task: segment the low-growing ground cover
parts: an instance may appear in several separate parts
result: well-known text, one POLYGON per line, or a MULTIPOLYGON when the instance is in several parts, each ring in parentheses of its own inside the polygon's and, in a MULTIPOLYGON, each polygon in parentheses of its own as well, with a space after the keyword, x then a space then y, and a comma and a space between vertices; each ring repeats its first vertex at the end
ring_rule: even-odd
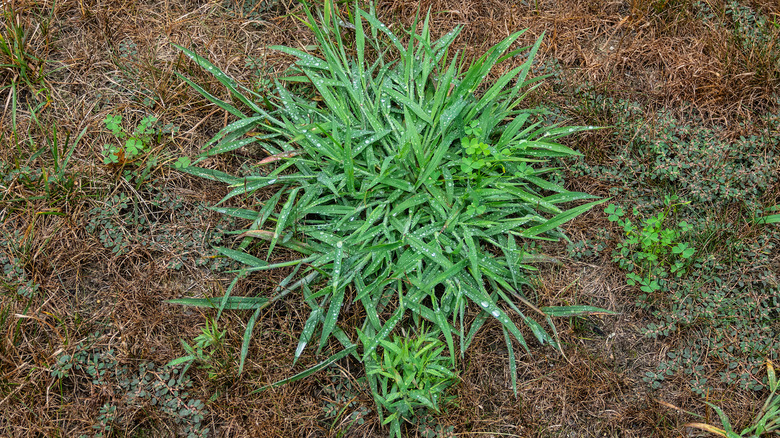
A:
MULTIPOLYGON (((437 110, 411 105, 396 87, 384 120, 397 120, 402 134, 356 134, 329 116, 327 94, 285 79, 294 60, 328 61, 298 2, 209 1, 205 2, 5 2, 0 47, 2 114, 0 204, 0 428, 3 436, 174 436, 178 435, 387 436, 394 429, 403 436, 695 436, 772 425, 776 382, 769 360, 778 362, 778 167, 778 9, 770 2, 439 2, 380 2, 360 5, 388 27, 378 51, 365 49, 366 66, 387 55, 373 77, 418 73, 420 96, 452 107, 511 89, 516 74, 530 65, 529 79, 550 72, 516 109, 545 108, 549 113, 528 115, 541 126, 601 126, 556 139, 564 145, 543 174, 536 163, 509 160, 526 152, 501 155, 502 123, 522 113, 491 117, 480 109, 440 131, 425 117, 437 110), (496 64, 481 85, 428 88, 423 61, 400 69, 389 35, 397 35, 403 56, 410 26, 437 41, 458 26, 464 26, 444 59, 463 51, 454 67, 466 69, 498 42, 516 40, 507 50, 538 44, 533 65, 523 51, 496 64), (194 164, 202 170, 179 171, 196 161, 210 139, 242 119, 229 108, 247 108, 201 60, 230 76, 262 115, 289 89, 287 119, 295 124, 295 105, 302 105, 316 136, 294 127, 309 143, 269 135, 265 126, 245 126, 253 141, 230 146, 194 164), (587 194, 610 200, 539 232, 553 232, 558 225, 571 241, 537 241, 527 232, 562 213, 540 202, 555 192, 587 194), (353 281, 370 265, 376 273, 407 256, 414 259, 404 276, 393 274, 393 295, 376 295, 385 311, 356 298, 376 283, 353 281), (310 184, 307 171, 339 164, 378 177, 387 192, 360 203, 361 179, 321 177, 310 184), (480 271, 486 288, 453 299, 446 319, 436 316, 452 292, 445 283, 417 302, 413 291, 457 273, 476 286, 480 271), (525 198, 530 222, 496 225, 520 215, 501 213, 521 178, 536 194, 525 198), (410 221, 370 221, 394 190, 410 198, 398 211, 410 221), (534 310, 563 307, 594 306, 614 312, 556 318, 553 326, 534 310), (390 256, 360 264, 361 234, 374 230, 390 256), (489 296, 518 278, 509 258, 522 250, 537 271, 523 271, 517 295, 489 296), (424 146, 451 133, 454 154, 432 164, 424 146), (406 142, 414 144, 397 170, 378 151, 406 142), (453 210, 462 233, 440 237, 453 210), (169 303, 206 298, 225 310, 169 303), (353 138, 371 141, 359 153, 343 154, 353 138), (458 258, 458 245, 443 239, 458 239, 479 257, 458 258), (326 234, 320 227, 340 219, 343 232, 326 234), (262 187, 247 187, 236 176, 251 175, 262 187), (281 289, 317 273, 294 290, 281 289), (297 375, 289 384, 256 391, 297 375), (248 261, 263 269, 242 272, 248 261), (316 142, 341 146, 320 151, 316 142), (291 218, 294 207, 312 210, 291 218), (422 187, 432 196, 416 202, 422 187), (428 221, 441 233, 426 234, 428 221), (512 244, 501 232, 515 230, 512 244), (505 194, 488 191, 498 183, 505 194)), ((316 6, 311 19, 336 23, 329 37, 355 41, 354 5, 316 6)), ((376 97, 377 110, 365 115, 382 116, 381 95, 367 88, 365 103, 376 97)), ((298 64, 309 77, 338 73, 298 64)), ((322 76, 325 91, 337 89, 337 76, 322 76)), ((569 197, 564 211, 589 202, 569 197)), ((431 77, 446 79, 447 63, 431 77)), ((373 23, 363 21, 367 40, 373 23)))

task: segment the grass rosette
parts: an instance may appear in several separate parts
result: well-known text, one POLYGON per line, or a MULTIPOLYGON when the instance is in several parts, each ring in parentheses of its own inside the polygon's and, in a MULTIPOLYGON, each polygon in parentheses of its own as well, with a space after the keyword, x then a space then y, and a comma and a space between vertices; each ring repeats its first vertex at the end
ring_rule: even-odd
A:
MULTIPOLYGON (((231 297, 229 288, 225 296, 211 300, 183 299, 175 303, 255 310, 247 328, 241 355, 241 368, 247 353, 252 329, 261 309, 298 288, 311 311, 295 353, 296 361, 310 342, 322 349, 334 336, 345 348, 323 364, 349 353, 369 363, 378 345, 411 316, 416 325, 426 320, 441 332, 452 359, 464 352, 488 317, 500 322, 509 350, 513 384, 516 389, 512 336, 528 351, 526 339, 507 311, 515 312, 541 343, 557 346, 552 318, 603 310, 585 306, 536 308, 522 291, 528 283, 524 272, 538 256, 524 253, 519 238, 556 239, 563 235, 557 227, 603 201, 591 202, 565 210, 559 205, 594 198, 589 194, 572 192, 544 178, 556 169, 543 166, 546 158, 577 155, 576 151, 555 142, 556 138, 593 127, 546 127, 537 118, 540 111, 520 108, 525 91, 540 78, 528 79, 532 61, 541 43, 509 51, 523 32, 514 33, 464 69, 457 53, 451 57, 448 50, 460 27, 432 42, 427 16, 419 33, 410 32, 406 45, 371 13, 356 8, 347 21, 327 1, 318 18, 306 7, 307 24, 318 42, 309 52, 278 46, 272 48, 297 58, 287 83, 300 83, 309 97, 293 94, 278 82, 274 98, 262 97, 237 83, 208 61, 186 48, 178 48, 217 78, 250 113, 212 95, 185 77, 180 77, 215 104, 239 118, 214 137, 186 172, 232 185, 226 200, 272 186, 279 190, 256 210, 216 207, 220 212, 252 221, 240 249, 218 248, 221 253, 249 265, 240 273, 286 266, 295 266, 273 297, 231 297), (258 142, 270 155, 259 164, 276 166, 270 173, 242 178, 195 166, 200 160, 258 142), (362 353, 337 323, 346 300, 362 304, 366 317, 358 332, 363 345, 362 353), (274 265, 244 250, 252 237, 269 240, 268 255, 279 245, 299 252, 302 258, 274 265), (495 64, 526 52, 526 62, 506 72, 480 95, 475 94, 495 64), (473 322, 465 317, 468 304, 483 310, 473 322), (328 282, 315 290, 309 287, 322 277, 328 282), (476 150, 466 150, 478 145, 480 165, 474 166, 476 150), (527 313, 547 322, 548 329, 527 313)), ((369 380, 376 395, 376 379, 369 380)))
POLYGON ((367 375, 377 380, 379 392, 374 394, 377 405, 389 413, 382 423, 390 425, 390 437, 402 437, 401 426, 403 421, 411 421, 415 416, 415 411, 421 408, 440 413, 440 407, 452 398, 445 395, 446 389, 457 382, 458 378, 449 368, 449 358, 440 355, 447 347, 432 333, 423 333, 417 336, 408 337, 395 336, 392 342, 388 340, 381 340, 382 354, 372 353, 372 363, 367 369, 367 375))

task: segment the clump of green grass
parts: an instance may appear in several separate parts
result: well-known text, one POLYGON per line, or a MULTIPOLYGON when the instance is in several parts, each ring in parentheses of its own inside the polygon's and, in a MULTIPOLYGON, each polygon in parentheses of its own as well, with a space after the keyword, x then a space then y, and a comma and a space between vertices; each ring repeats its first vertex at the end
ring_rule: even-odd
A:
MULTIPOLYGON (((318 18, 306 7, 307 24, 316 37, 316 48, 308 52, 288 47, 272 47, 297 59, 287 82, 297 84, 312 97, 294 94, 278 82, 273 100, 257 94, 235 82, 207 60, 182 47, 178 48, 217 78, 246 109, 218 99, 182 75, 182 79, 214 103, 238 118, 209 141, 203 154, 185 172, 230 184, 232 190, 222 201, 273 186, 278 191, 255 210, 223 207, 216 210, 253 222, 240 238, 267 240, 269 256, 279 245, 302 254, 300 259, 273 264, 247 251, 249 240, 244 240, 239 250, 219 246, 220 253, 248 265, 239 274, 288 266, 295 267, 272 297, 232 297, 229 289, 222 298, 175 300, 182 304, 255 310, 245 334, 240 367, 244 364, 253 327, 261 309, 298 288, 310 313, 299 339, 295 360, 310 343, 323 350, 333 337, 345 348, 323 364, 351 353, 370 367, 376 350, 398 327, 426 322, 449 348, 451 365, 468 347, 483 324, 491 317, 501 325, 508 346, 513 388, 515 383, 513 337, 528 351, 529 346, 514 317, 527 326, 539 343, 558 347, 552 318, 602 310, 586 306, 537 308, 523 290, 530 286, 526 273, 537 256, 523 252, 521 239, 555 240, 563 236, 558 227, 603 201, 599 200, 564 210, 563 204, 595 198, 587 193, 571 192, 548 178, 555 169, 545 165, 546 159, 578 155, 555 139, 594 127, 546 127, 538 116, 542 111, 522 108, 524 92, 540 79, 527 77, 540 44, 510 50, 523 32, 514 33, 464 69, 458 55, 448 51, 460 27, 432 42, 428 17, 422 21, 421 33, 410 32, 407 44, 370 13, 356 8, 347 21, 328 2, 318 18), (257 142, 270 154, 252 174, 240 177, 195 166, 201 160, 257 142), (358 331, 363 353, 337 321, 347 301, 362 304, 366 317, 358 331), (480 95, 476 93, 495 64, 526 54, 525 62, 507 71, 480 95), (468 306, 481 311, 474 321, 465 317, 468 306)), ((376 378, 368 378, 374 394, 378 394, 376 378)))
POLYGON ((377 405, 389 413, 383 423, 390 424, 390 437, 402 437, 400 425, 405 420, 410 421, 417 416, 415 411, 424 408, 440 413, 440 406, 446 402, 445 390, 458 381, 457 377, 448 367, 449 359, 441 354, 447 347, 437 337, 427 333, 423 333, 416 336, 408 337, 395 336, 392 342, 388 340, 380 341, 383 351, 381 356, 375 352, 372 358, 372 366, 367 369, 367 374, 377 380, 379 392, 374 394, 377 405))

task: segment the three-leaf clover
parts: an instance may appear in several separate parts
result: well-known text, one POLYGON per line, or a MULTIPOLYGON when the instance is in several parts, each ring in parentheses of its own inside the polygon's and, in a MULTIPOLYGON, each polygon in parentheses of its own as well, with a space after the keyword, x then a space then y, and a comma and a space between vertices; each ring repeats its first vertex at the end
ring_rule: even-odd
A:
POLYGON ((191 159, 188 157, 181 157, 174 163, 174 167, 177 169, 183 169, 189 167, 191 163, 191 159))
POLYGON ((611 222, 615 222, 619 220, 625 214, 622 207, 618 206, 614 204, 609 204, 605 210, 604 209, 605 213, 609 215, 607 219, 611 222))
POLYGON ((467 214, 472 215, 480 215, 486 212, 486 206, 484 205, 480 205, 476 203, 471 203, 473 204, 468 205, 466 211, 467 214))
POLYGON ((122 115, 108 115, 104 121, 107 128, 116 136, 120 138, 124 137, 124 133, 121 125, 122 119, 122 115))
POLYGON ((490 150, 488 145, 479 141, 477 138, 463 138, 461 141, 464 148, 465 148, 468 155, 477 155, 481 154, 485 156, 490 155, 490 150))
POLYGON ((695 248, 688 247, 688 243, 679 243, 672 248, 672 254, 679 254, 683 259, 687 259, 691 257, 695 252, 695 248))
POLYGON ((479 122, 475 120, 468 125, 464 128, 464 131, 466 135, 471 136, 479 136, 482 134, 482 130, 479 126, 479 122))
POLYGON ((468 157, 463 157, 461 165, 461 169, 464 173, 471 174, 474 170, 478 170, 486 165, 486 160, 482 159, 473 160, 472 158, 468 157))

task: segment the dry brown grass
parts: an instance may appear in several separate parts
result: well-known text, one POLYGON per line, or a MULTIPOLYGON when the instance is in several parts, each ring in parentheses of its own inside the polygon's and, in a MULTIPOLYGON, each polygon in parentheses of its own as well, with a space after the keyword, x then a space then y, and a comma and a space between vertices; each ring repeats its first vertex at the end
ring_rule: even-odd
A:
MULTIPOLYGON (((245 67, 246 56, 259 58, 278 74, 290 60, 265 48, 272 43, 301 47, 311 42, 304 26, 293 15, 301 10, 295 1, 283 0, 259 16, 246 14, 238 0, 215 1, 45 0, 11 0, 4 3, 3 38, 12 22, 30 32, 25 48, 32 66, 51 73, 29 79, 49 92, 45 95, 18 79, 19 69, 0 68, 0 85, 19 84, 13 133, 10 89, 1 90, 0 159, 19 166, 52 132, 33 123, 33 111, 44 127, 75 134, 87 128, 68 169, 77 186, 62 196, 48 197, 39 183, 8 182, 0 195, 0 234, 10 237, 15 230, 22 236, 22 248, 0 247, 0 253, 21 263, 27 278, 40 285, 40 292, 27 300, 5 287, 0 296, 0 436, 73 436, 90 432, 102 404, 123 399, 111 386, 61 383, 49 372, 60 353, 72 354, 89 333, 100 332, 95 346, 115 349, 119 363, 134 368, 143 360, 162 364, 182 354, 179 338, 191 340, 213 313, 182 309, 164 302, 184 295, 219 296, 230 278, 187 263, 179 272, 166 267, 177 254, 134 245, 118 256, 85 230, 89 211, 120 190, 146 203, 148 196, 121 182, 115 169, 102 164, 101 149, 111 138, 101 122, 108 114, 121 114, 130 124, 153 112, 161 121, 182 127, 177 134, 154 147, 180 155, 194 155, 202 144, 230 120, 189 88, 174 73, 183 72, 221 97, 227 97, 217 81, 193 66, 170 43, 190 47, 245 84, 254 79, 245 67)), ((457 24, 465 27, 456 44, 471 58, 518 29, 529 28, 522 44, 547 34, 538 62, 556 61, 564 67, 560 81, 539 89, 531 101, 564 101, 579 83, 606 95, 637 100, 652 109, 689 102, 711 119, 738 129, 737 121, 756 121, 759 113, 777 106, 770 96, 780 85, 775 46, 737 51, 731 34, 696 18, 691 1, 551 1, 396 0, 376 2, 380 18, 397 26, 409 26, 418 8, 432 11, 432 29, 440 36, 457 24)), ((704 414, 700 400, 683 389, 651 395, 640 375, 656 365, 666 346, 637 334, 646 316, 636 309, 622 277, 603 258, 594 265, 564 260, 564 267, 544 267, 537 293, 542 304, 590 303, 621 312, 618 316, 559 323, 567 359, 540 345, 519 359, 519 399, 512 395, 500 328, 489 323, 464 359, 462 381, 455 390, 459 402, 439 418, 440 425, 453 426, 458 436, 605 436, 614 437, 681 436, 687 417, 656 400, 704 414)), ((211 401, 207 421, 217 436, 338 436, 322 413, 323 387, 333 384, 322 375, 256 394, 254 390, 318 362, 311 352, 292 368, 291 357, 307 315, 293 296, 265 311, 259 318, 244 375, 237 375, 237 351, 248 316, 240 312, 223 315, 221 326, 227 330, 226 366, 210 381, 204 371, 193 368, 193 397, 211 401)), ((189 178, 160 166, 154 171, 154 184, 191 206, 198 202, 215 203, 226 192, 223 186, 189 178)), ((138 434, 145 428, 151 436, 170 436, 169 419, 149 410, 125 407, 135 422, 117 436, 138 434)), ((588 159, 607 160, 609 130, 595 132, 579 139, 588 159)), ((254 275, 240 283, 235 294, 263 294, 274 287, 281 274, 254 275)), ((756 399, 741 392, 730 394, 728 410, 739 423, 756 399)), ((594 212, 569 225, 571 235, 584 235, 608 224, 594 212)), ((372 413, 346 436, 383 436, 377 417, 372 413)), ((608 187, 600 181, 582 179, 569 182, 574 189, 605 196, 608 187)), ((569 114, 587 124, 610 124, 608 113, 569 114)), ((222 170, 238 168, 240 160, 215 157, 205 165, 222 170)), ((354 381, 362 375, 359 365, 343 362, 340 377, 354 381)), ((777 3, 755 1, 755 7, 777 18, 777 3)), ((197 225, 203 229, 215 227, 217 215, 205 215, 197 225)), ((360 404, 372 409, 372 398, 364 389, 355 395, 360 404)), ((45 154, 29 165, 41 168, 52 165, 45 154)), ((561 245, 545 248, 552 254, 564 254, 561 245)), ((714 9, 723 11, 722 2, 709 0, 714 9)))

